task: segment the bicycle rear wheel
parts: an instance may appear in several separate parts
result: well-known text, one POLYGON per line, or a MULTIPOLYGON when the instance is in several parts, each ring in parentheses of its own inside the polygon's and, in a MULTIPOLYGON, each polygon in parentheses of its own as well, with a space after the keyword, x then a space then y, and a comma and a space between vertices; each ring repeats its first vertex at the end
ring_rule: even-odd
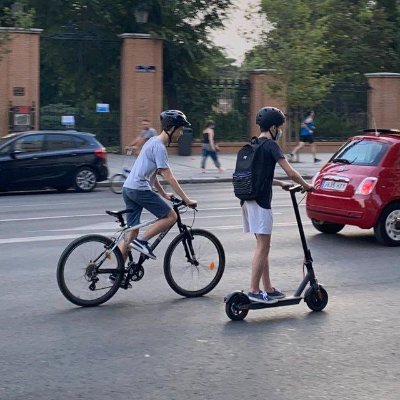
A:
POLYGON ((182 233, 173 240, 167 249, 164 260, 164 273, 169 286, 177 293, 186 297, 198 297, 206 294, 216 287, 223 274, 225 266, 225 255, 224 250, 219 240, 211 233, 207 231, 199 229, 194 229, 186 233, 182 233))
POLYGON ((62 293, 68 300, 77 305, 87 307, 100 305, 108 300, 116 293, 119 288, 123 278, 124 262, 122 255, 118 247, 109 252, 113 243, 111 239, 100 235, 86 235, 75 240, 68 245, 62 254, 58 263, 57 270, 57 279, 58 285, 62 293), (114 275, 115 280, 109 280, 110 273, 114 275))
POLYGON ((123 185, 126 179, 126 177, 124 174, 118 173, 119 174, 114 174, 110 179, 110 189, 113 193, 117 194, 121 194, 122 192, 123 185))

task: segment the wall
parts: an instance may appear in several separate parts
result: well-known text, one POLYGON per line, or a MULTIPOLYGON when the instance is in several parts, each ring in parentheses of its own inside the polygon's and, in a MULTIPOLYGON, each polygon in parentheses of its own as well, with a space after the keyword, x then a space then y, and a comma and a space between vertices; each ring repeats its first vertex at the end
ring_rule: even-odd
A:
POLYGON ((118 36, 123 39, 121 61, 121 117, 120 140, 122 149, 131 142, 141 129, 141 123, 142 119, 148 119, 153 127, 159 132, 160 126, 159 115, 162 110, 162 98, 163 94, 162 89, 163 79, 162 40, 157 39, 145 34, 136 34, 126 33, 118 36), (147 67, 154 67, 154 69, 147 67))
POLYGON ((372 73, 366 75, 370 89, 368 93, 368 110, 369 128, 376 128, 400 129, 400 73, 372 73))
POLYGON ((9 107, 11 102, 13 106, 31 106, 34 102, 36 109, 35 128, 38 128, 39 114, 38 116, 39 104, 39 94, 40 40, 40 35, 41 29, 34 29, 26 30, 11 28, 0 28, 0 33, 9 35, 9 40, 7 43, 8 52, 1 57, 0 64, 0 136, 7 135, 9 128, 9 107), (24 88, 24 93, 21 97, 14 94, 14 88, 24 88))

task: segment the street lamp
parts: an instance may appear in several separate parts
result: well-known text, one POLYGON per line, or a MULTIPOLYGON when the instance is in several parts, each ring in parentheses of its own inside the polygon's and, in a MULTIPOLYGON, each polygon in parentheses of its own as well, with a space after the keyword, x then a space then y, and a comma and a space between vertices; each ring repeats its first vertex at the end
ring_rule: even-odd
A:
POLYGON ((138 8, 140 9, 136 9, 134 13, 135 19, 138 24, 143 24, 147 23, 149 14, 149 12, 147 9, 143 8, 138 8))

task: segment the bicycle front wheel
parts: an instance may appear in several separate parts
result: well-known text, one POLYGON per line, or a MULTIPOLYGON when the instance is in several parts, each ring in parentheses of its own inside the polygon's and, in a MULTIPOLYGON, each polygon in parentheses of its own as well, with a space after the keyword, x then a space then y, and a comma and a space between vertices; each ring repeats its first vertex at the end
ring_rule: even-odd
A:
POLYGON ((126 177, 124 174, 118 173, 119 174, 114 174, 110 179, 110 188, 112 192, 116 194, 120 194, 122 193, 123 185, 126 179, 126 177))
POLYGON ((177 293, 186 297, 198 297, 206 294, 216 287, 223 274, 225 266, 225 254, 221 243, 213 234, 207 231, 199 229, 194 229, 190 231, 182 233, 173 240, 167 249, 164 260, 164 273, 169 286, 177 293))
POLYGON ((57 279, 58 285, 62 293, 68 300, 77 305, 87 307, 100 305, 108 300, 116 293, 119 288, 123 278, 124 268, 124 261, 118 246, 111 251, 113 243, 111 239, 100 235, 86 235, 75 240, 69 244, 62 254, 58 263, 57 270, 57 279), (112 274, 114 279, 109 279, 112 274))

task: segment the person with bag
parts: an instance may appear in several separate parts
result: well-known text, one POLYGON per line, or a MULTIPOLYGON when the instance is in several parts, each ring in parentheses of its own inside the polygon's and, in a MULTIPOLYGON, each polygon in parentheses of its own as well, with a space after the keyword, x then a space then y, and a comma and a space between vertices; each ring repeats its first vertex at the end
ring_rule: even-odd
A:
POLYGON ((221 163, 219 162, 217 152, 219 151, 219 147, 215 142, 215 135, 214 133, 215 125, 214 121, 208 121, 205 126, 203 132, 202 155, 201 165, 202 173, 205 173, 206 171, 205 167, 206 159, 210 156, 214 163, 217 168, 218 168, 219 172, 223 172, 225 170, 221 167, 221 163))
POLYGON ((244 146, 238 153, 235 171, 233 175, 233 183, 235 196, 241 200, 243 227, 244 232, 254 234, 256 239, 256 248, 253 256, 250 288, 248 296, 251 301, 267 303, 273 303, 284 297, 284 293, 272 286, 269 270, 269 254, 273 222, 271 206, 272 194, 272 185, 278 185, 287 191, 293 184, 274 179, 274 173, 277 162, 291 180, 303 186, 304 190, 308 191, 312 190, 312 186, 306 182, 296 170, 289 164, 277 142, 282 133, 281 128, 285 121, 285 117, 282 111, 274 107, 263 107, 257 112, 256 123, 260 128, 260 136, 252 138, 251 143, 244 146), (265 290, 260 289, 261 280, 265 290))

